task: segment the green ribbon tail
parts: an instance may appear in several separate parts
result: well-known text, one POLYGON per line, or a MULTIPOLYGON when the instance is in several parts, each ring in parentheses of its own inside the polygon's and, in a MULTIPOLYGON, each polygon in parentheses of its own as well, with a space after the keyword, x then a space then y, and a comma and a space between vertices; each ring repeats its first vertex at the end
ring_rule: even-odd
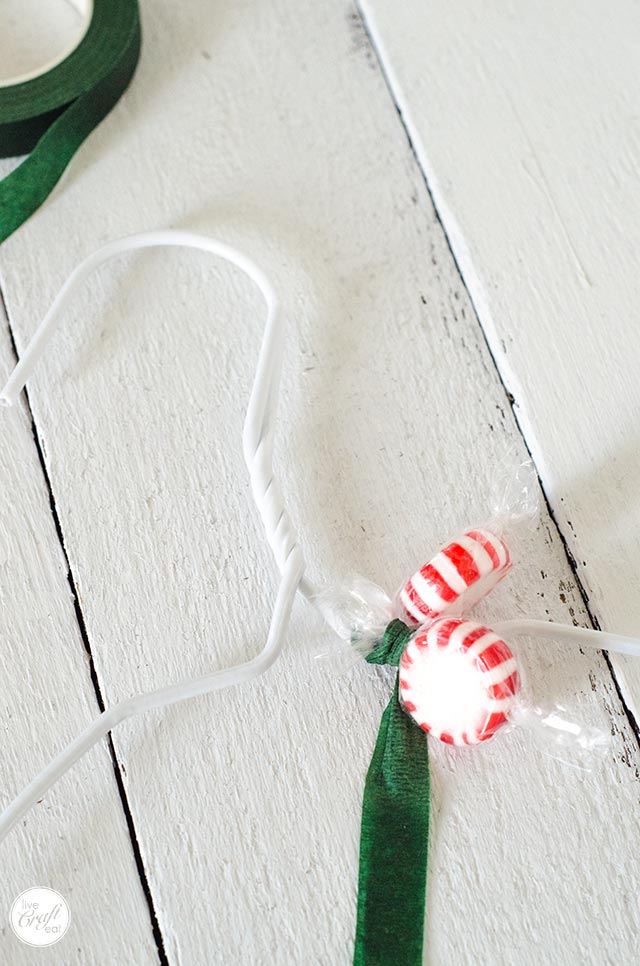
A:
POLYGON ((358 907, 354 959, 354 966, 418 966, 422 965, 429 826, 429 777, 427 737, 399 705, 397 678, 394 693, 382 717, 376 745, 365 783, 361 829, 358 907))

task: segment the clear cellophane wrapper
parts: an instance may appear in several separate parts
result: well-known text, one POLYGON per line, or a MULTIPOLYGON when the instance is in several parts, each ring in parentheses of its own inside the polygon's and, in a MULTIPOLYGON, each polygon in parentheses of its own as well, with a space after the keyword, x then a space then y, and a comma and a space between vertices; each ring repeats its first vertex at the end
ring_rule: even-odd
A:
MULTIPOLYGON (((362 576, 350 575, 340 585, 325 587, 315 596, 314 603, 338 638, 324 648, 316 657, 327 660, 337 673, 343 673, 368 654, 380 639, 391 620, 397 618, 415 627, 415 635, 421 635, 437 620, 456 618, 479 622, 490 628, 491 620, 474 617, 474 607, 492 588, 490 579, 488 588, 476 596, 473 588, 449 602, 440 614, 425 616, 419 623, 416 616, 409 615, 402 603, 401 588, 392 598, 379 586, 362 576)), ((489 741, 501 740, 516 728, 534 732, 541 749, 554 757, 568 759, 573 767, 589 768, 596 756, 607 753, 611 738, 605 731, 574 720, 562 705, 545 701, 544 695, 535 694, 527 673, 526 651, 519 642, 508 640, 507 644, 517 662, 519 686, 513 698, 506 722, 499 727, 489 741)), ((538 526, 539 504, 539 487, 537 477, 529 460, 507 467, 495 477, 490 500, 491 514, 487 522, 459 533, 492 534, 509 549, 510 559, 499 579, 506 575, 513 563, 511 548, 518 543, 518 531, 524 528, 534 529, 538 526)), ((484 615, 488 609, 489 595, 483 608, 484 615)), ((485 740, 467 747, 481 747, 485 740)), ((447 546, 455 545, 459 537, 453 539, 447 546)), ((553 647, 552 638, 543 646, 553 647)))

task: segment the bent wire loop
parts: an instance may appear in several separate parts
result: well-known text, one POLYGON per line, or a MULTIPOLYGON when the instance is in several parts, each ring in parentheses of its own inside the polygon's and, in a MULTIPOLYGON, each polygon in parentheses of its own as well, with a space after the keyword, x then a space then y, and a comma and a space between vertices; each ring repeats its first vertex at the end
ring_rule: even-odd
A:
POLYGON ((243 430, 243 450, 250 477, 253 496, 261 516, 268 541, 281 574, 281 578, 265 646, 257 656, 243 664, 214 672, 201 678, 172 685, 151 693, 134 696, 106 710, 45 768, 17 797, 0 816, 0 839, 51 786, 87 751, 118 724, 133 715, 245 682, 262 674, 272 666, 281 652, 295 594, 299 590, 306 596, 312 596, 314 590, 304 577, 304 559, 285 506, 281 490, 273 470, 273 444, 277 403, 283 352, 283 324, 275 292, 269 280, 249 258, 229 245, 204 236, 182 231, 164 231, 142 234, 112 242, 91 255, 76 268, 62 288, 0 394, 0 404, 11 405, 15 402, 43 352, 66 306, 82 283, 95 269, 114 256, 139 249, 162 246, 185 246, 213 254, 235 265, 251 278, 261 291, 267 306, 267 317, 243 430))
MULTIPOLYGON (((108 259, 123 253, 152 247, 179 246, 202 250, 230 262, 251 278, 261 291, 267 306, 267 318, 243 430, 243 450, 250 477, 253 497, 262 518, 267 540, 273 552, 281 577, 265 646, 257 656, 242 664, 144 694, 133 696, 106 710, 36 776, 0 815, 0 840, 73 764, 118 724, 137 713, 159 708, 245 682, 266 672, 280 656, 295 594, 299 592, 329 617, 327 609, 304 574, 304 559, 284 503, 283 495, 273 470, 273 444, 277 403, 283 355, 284 332, 275 292, 269 280, 248 257, 225 243, 186 231, 167 230, 140 234, 112 242, 89 256, 76 268, 60 291, 0 394, 0 405, 14 405, 43 352, 65 307, 85 279, 108 259)), ((640 657, 640 641, 599 631, 536 620, 517 619, 492 624, 494 631, 506 636, 522 635, 555 639, 640 657)))

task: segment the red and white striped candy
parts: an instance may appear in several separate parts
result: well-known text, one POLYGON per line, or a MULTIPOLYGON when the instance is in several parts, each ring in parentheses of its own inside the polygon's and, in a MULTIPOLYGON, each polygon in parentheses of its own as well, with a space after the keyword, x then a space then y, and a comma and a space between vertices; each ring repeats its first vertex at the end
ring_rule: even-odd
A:
POLYGON ((448 613, 460 613, 469 608, 488 593, 505 576, 511 565, 510 553, 505 543, 496 535, 485 529, 469 530, 442 549, 437 555, 410 578, 401 590, 398 596, 400 615, 408 625, 419 625, 448 613))
POLYGON ((521 685, 515 659, 508 645, 488 628, 474 621, 450 618, 438 619, 426 630, 410 640, 401 657, 399 687, 400 699, 405 709, 421 728, 444 742, 455 745, 476 744, 490 738, 507 720, 521 685))

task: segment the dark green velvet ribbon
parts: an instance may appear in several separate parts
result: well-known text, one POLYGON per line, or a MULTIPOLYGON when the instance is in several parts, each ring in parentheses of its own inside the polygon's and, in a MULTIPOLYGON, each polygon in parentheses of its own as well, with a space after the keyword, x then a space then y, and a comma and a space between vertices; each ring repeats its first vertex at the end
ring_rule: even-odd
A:
MULTIPOLYGON (((376 745, 365 783, 362 812, 357 922, 354 958, 354 966, 422 966, 429 824, 429 777, 427 736, 400 706, 397 675, 393 695, 382 717, 376 745)), ((367 659, 368 663, 398 666, 403 651, 413 632, 399 620, 393 620, 367 659)))
POLYGON ((27 81, 0 89, 0 157, 29 156, 0 183, 0 243, 16 230, 47 198, 82 142, 112 108, 128 85, 137 64, 140 48, 140 26, 137 0, 94 0, 92 19, 84 37, 67 58, 44 74, 27 81))

